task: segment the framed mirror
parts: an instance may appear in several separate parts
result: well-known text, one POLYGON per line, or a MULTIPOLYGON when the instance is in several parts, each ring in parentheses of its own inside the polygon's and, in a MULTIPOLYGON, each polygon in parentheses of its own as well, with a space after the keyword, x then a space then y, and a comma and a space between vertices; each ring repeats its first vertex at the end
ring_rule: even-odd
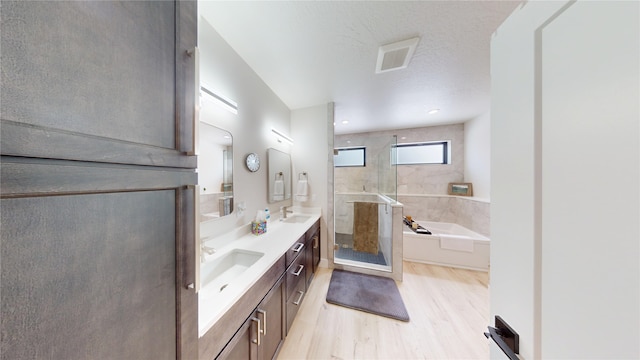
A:
POLYGON ((200 122, 199 129, 199 146, 198 165, 197 169, 198 175, 198 182, 200 186, 200 222, 216 219, 231 214, 233 210, 233 143, 231 134, 229 132, 204 122, 200 122))
POLYGON ((272 148, 267 149, 268 173, 268 203, 274 203, 290 199, 292 192, 292 177, 291 158, 289 154, 272 148))

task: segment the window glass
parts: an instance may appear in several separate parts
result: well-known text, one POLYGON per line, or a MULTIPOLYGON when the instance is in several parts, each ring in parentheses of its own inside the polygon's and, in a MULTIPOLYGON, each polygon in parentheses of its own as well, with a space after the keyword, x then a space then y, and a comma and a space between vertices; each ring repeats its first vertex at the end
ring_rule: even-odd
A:
POLYGON ((344 148, 338 149, 334 153, 334 167, 365 167, 365 147, 360 147, 358 148, 344 148))
POLYGON ((431 164, 450 164, 449 153, 450 141, 439 141, 437 142, 430 142, 406 144, 399 144, 395 146, 395 156, 392 156, 392 163, 395 165, 431 164))

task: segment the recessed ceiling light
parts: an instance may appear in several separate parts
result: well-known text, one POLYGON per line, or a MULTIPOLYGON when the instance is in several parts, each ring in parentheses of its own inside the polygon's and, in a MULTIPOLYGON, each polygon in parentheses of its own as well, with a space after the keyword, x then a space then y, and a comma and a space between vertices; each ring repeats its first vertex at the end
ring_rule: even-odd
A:
POLYGON ((426 113, 430 115, 438 113, 441 110, 439 109, 434 109, 430 110, 426 113))
POLYGON ((342 120, 342 124, 346 124, 345 125, 349 123, 349 121, 347 120, 342 120))

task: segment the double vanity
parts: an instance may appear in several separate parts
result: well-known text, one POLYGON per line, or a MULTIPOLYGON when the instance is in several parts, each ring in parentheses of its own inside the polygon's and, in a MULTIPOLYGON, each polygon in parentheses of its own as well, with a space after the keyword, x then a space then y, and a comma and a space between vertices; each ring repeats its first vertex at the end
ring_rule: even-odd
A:
POLYGON ((232 233, 213 239, 203 239, 200 266, 200 288, 198 293, 199 359, 223 359, 232 358, 255 359, 273 359, 288 332, 307 291, 320 260, 320 209, 304 209, 288 216, 284 221, 273 220, 268 224, 266 233, 254 236, 246 226, 232 233))

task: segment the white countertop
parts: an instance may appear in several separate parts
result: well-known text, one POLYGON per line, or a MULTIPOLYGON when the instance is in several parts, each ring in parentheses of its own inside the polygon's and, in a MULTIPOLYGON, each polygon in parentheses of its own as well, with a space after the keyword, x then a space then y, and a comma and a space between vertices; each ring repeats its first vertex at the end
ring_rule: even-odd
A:
POLYGON ((266 233, 259 235, 253 235, 250 231, 250 224, 228 234, 223 235, 224 240, 215 238, 206 240, 203 245, 215 248, 216 252, 211 255, 206 255, 204 264, 198 260, 199 266, 205 266, 223 257, 235 249, 247 250, 265 254, 245 271, 233 279, 222 291, 205 286, 200 289, 198 295, 199 306, 198 313, 199 338, 203 336, 231 307, 253 285, 273 266, 276 262, 320 217, 320 209, 314 208, 299 208, 294 214, 288 215, 289 218, 298 215, 310 216, 307 220, 301 223, 280 221, 276 219, 268 223, 266 233), (219 248, 214 244, 225 244, 219 248), (228 236, 235 237, 229 241, 228 236))

